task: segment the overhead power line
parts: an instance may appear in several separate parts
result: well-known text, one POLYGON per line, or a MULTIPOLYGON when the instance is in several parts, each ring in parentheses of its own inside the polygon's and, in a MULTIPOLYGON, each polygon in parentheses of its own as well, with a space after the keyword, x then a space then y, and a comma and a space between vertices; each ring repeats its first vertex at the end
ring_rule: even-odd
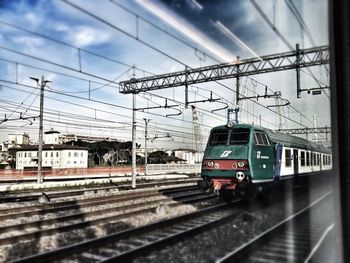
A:
POLYGON ((311 33, 308 28, 304 20, 300 14, 298 10, 294 4, 293 1, 289 0, 285 0, 286 3, 288 7, 293 14, 297 20, 301 27, 308 37, 313 47, 317 46, 314 40, 311 33))
MULTIPOLYGON (((255 1, 256 0, 250 0, 250 1, 258 12, 262 17, 265 21, 271 28, 282 41, 291 51, 295 51, 294 47, 293 47, 283 35, 275 26, 270 20, 264 12, 260 7, 255 1)), ((315 81, 320 87, 322 86, 320 82, 315 76, 311 70, 307 67, 307 69, 310 74, 315 81)))

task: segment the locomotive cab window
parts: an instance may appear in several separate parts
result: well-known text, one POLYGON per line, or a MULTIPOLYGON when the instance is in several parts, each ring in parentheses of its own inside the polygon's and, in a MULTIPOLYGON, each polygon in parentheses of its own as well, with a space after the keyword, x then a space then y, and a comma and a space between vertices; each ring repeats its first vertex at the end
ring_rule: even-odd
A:
POLYGON ((228 131, 226 130, 217 130, 219 131, 214 131, 211 135, 211 136, 209 140, 209 145, 226 145, 228 138, 228 131))
POLYGON ((266 134, 264 133, 255 131, 254 134, 254 141, 255 145, 264 146, 269 146, 270 144, 266 134))
POLYGON ((247 144, 249 141, 250 132, 249 129, 233 129, 231 132, 229 144, 231 145, 242 144, 247 144))

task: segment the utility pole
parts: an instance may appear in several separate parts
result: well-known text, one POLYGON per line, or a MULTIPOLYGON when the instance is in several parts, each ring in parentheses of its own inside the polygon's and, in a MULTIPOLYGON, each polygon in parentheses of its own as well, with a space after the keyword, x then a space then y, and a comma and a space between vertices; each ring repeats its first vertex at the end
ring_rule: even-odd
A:
MULTIPOLYGON (((39 136, 38 155, 38 162, 37 179, 37 183, 39 183, 39 184, 43 182, 42 169, 42 156, 43 136, 43 118, 44 98, 44 88, 46 84, 47 83, 51 81, 44 80, 44 76, 42 76, 40 84, 40 107, 39 126, 39 136)), ((29 77, 32 79, 36 81, 39 86, 39 79, 33 77, 29 77)))
MULTIPOLYGON (((136 187, 136 95, 134 91, 132 94, 133 98, 132 96, 132 189, 135 189, 136 187)), ((133 73, 132 75, 134 79, 135 77, 135 64, 133 67, 133 73)))
POLYGON ((145 122, 145 158, 144 167, 145 165, 144 170, 144 174, 146 177, 147 173, 147 161, 148 151, 147 147, 148 133, 148 124, 151 119, 149 119, 143 118, 145 122))

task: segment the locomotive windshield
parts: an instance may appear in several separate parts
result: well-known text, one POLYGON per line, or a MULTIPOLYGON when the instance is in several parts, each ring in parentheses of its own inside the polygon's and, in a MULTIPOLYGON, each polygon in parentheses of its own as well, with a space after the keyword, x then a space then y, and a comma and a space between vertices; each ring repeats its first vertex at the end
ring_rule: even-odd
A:
POLYGON ((248 129, 233 129, 231 132, 230 140, 229 143, 230 145, 243 144, 247 144, 249 141, 250 130, 248 129))
POLYGON ((229 136, 229 130, 219 130, 213 131, 210 137, 209 141, 209 145, 226 145, 228 140, 230 145, 236 145, 249 144, 250 130, 248 129, 238 128, 240 129, 235 129, 231 130, 230 137, 229 136))
POLYGON ((209 145, 226 145, 228 137, 228 130, 217 130, 212 133, 209 140, 209 145))

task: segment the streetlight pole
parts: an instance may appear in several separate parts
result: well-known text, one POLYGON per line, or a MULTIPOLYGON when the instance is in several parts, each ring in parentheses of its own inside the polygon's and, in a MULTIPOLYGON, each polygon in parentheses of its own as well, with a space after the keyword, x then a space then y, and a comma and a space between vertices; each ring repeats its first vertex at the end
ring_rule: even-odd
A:
MULTIPOLYGON (((44 98, 44 88, 47 82, 51 82, 50 81, 44 80, 44 76, 42 76, 40 84, 40 107, 39 126, 39 136, 38 155, 38 162, 37 179, 37 183, 39 183, 39 184, 43 182, 42 169, 42 158, 43 138, 43 118, 44 98)), ((29 77, 38 83, 39 86, 39 79, 33 77, 29 77)))
POLYGON ((150 120, 150 119, 143 118, 145 122, 145 160, 144 165, 145 163, 144 172, 145 177, 147 174, 147 158, 148 152, 146 151, 148 151, 147 147, 148 133, 148 124, 150 120))

